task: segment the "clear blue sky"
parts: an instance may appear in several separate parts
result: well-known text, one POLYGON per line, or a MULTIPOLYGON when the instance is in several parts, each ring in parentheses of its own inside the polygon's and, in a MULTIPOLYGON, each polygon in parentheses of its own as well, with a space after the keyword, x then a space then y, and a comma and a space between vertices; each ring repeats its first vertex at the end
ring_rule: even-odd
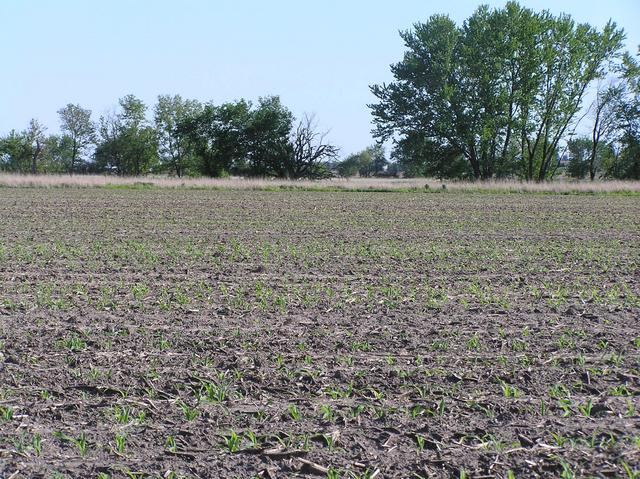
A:
MULTIPOLYGON (((93 110, 95 117, 116 106, 118 98, 132 92, 151 106, 159 93, 180 93, 183 97, 216 102, 275 94, 298 116, 305 112, 315 113, 322 127, 330 130, 329 138, 346 154, 372 144, 369 109, 365 105, 373 101, 367 85, 391 80, 388 66, 402 58, 404 48, 397 32, 436 13, 447 13, 459 24, 482 2, 501 7, 505 1, 450 0, 446 2, 419 0, 341 0, 309 1, 277 0, 170 0, 0 0, 0 51, 3 65, 0 75, 0 133, 26 128, 31 117, 39 118, 52 132, 58 131, 57 110, 68 103, 78 103, 93 110)), ((519 3, 537 10, 569 13, 576 19, 601 27, 610 17, 627 31, 627 48, 635 52, 640 41, 640 0, 528 0, 519 3)))

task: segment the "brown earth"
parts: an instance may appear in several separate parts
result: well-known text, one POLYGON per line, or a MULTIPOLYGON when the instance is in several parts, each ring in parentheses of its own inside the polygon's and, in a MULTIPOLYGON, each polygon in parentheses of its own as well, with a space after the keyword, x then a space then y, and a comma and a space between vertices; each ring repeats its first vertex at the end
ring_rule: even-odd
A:
POLYGON ((202 190, 0 189, 0 478, 242 477, 636 477, 640 470, 640 198, 636 196, 434 193, 239 192, 202 190))

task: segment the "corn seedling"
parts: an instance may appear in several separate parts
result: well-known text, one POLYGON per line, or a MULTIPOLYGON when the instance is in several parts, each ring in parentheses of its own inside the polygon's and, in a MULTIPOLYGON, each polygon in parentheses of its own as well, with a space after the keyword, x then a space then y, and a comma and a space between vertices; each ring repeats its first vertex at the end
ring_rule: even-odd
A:
POLYGON ((229 436, 224 436, 223 439, 225 445, 228 452, 233 453, 237 453, 240 449, 241 441, 241 437, 237 435, 236 431, 231 431, 229 436))

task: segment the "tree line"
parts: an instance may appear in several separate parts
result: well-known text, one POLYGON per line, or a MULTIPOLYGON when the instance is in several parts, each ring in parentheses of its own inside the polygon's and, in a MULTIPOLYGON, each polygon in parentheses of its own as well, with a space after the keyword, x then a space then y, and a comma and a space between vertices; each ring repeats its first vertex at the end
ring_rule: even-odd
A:
POLYGON ((326 163, 337 158, 338 148, 326 141, 325 135, 318 131, 314 117, 306 115, 297 121, 276 95, 260 98, 256 104, 243 99, 218 105, 185 99, 178 95, 160 95, 154 107, 151 121, 147 117, 147 106, 133 94, 119 99, 119 108, 92 121, 92 111, 70 103, 58 111, 61 134, 47 136, 45 127, 33 119, 24 131, 12 131, 0 139, 0 170, 21 173, 109 173, 117 175, 142 175, 150 173, 167 173, 180 177, 188 175, 219 177, 228 175, 269 176, 284 178, 319 178, 331 175, 326 163))
POLYGON ((625 33, 610 21, 600 30, 586 24, 578 24, 566 14, 555 16, 547 11, 536 12, 511 1, 502 8, 479 7, 460 27, 446 15, 436 15, 400 34, 407 47, 402 61, 391 66, 393 82, 369 87, 378 101, 370 105, 377 144, 338 161, 338 148, 326 141, 326 136, 319 131, 312 115, 297 120, 277 96, 265 96, 255 103, 243 99, 220 104, 184 99, 179 95, 160 95, 149 116, 147 106, 132 94, 119 99, 118 109, 92 120, 91 111, 71 103, 59 111, 61 134, 50 136, 36 119, 23 131, 12 131, 0 138, 0 170, 24 173, 108 173, 122 175, 165 173, 177 176, 219 176, 233 175, 288 178, 320 178, 332 176, 391 176, 396 175, 470 179, 515 178, 538 182, 552 178, 561 171, 574 178, 640 178, 640 63, 621 48, 625 33), (392 142, 391 162, 381 145, 392 142), (585 100, 593 100, 585 111, 585 100))
POLYGON ((459 27, 446 15, 434 15, 425 23, 417 23, 411 30, 400 32, 406 48, 403 60, 391 67, 394 79, 391 83, 370 87, 378 102, 370 105, 374 120, 374 135, 381 140, 392 140, 394 147, 392 155, 409 174, 480 179, 514 177, 541 182, 556 175, 563 158, 570 158, 566 173, 576 177, 640 178, 640 96, 638 63, 630 54, 621 52, 624 32, 610 20, 601 31, 587 24, 577 24, 567 15, 554 16, 547 11, 536 12, 510 1, 504 8, 492 9, 483 5, 459 27), (595 85, 595 98, 586 116, 582 119, 583 102, 595 85), (581 136, 576 134, 578 124, 590 124, 590 134, 581 136))

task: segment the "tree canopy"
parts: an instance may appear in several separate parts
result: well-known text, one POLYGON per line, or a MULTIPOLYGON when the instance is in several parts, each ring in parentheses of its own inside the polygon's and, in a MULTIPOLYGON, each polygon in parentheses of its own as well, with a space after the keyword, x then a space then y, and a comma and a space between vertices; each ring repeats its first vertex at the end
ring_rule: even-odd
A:
POLYGON ((101 115, 97 122, 91 121, 91 111, 71 103, 58 111, 62 135, 46 135, 44 127, 35 118, 23 132, 12 131, 0 139, 0 170, 22 173, 70 173, 87 171, 126 175, 140 175, 163 172, 181 177, 186 175, 218 177, 233 174, 248 176, 292 178, 318 178, 330 174, 325 163, 335 160, 339 149, 326 141, 326 134, 319 131, 313 116, 305 116, 297 122, 292 112, 282 104, 278 96, 261 97, 255 104, 244 99, 217 104, 184 99, 179 95, 160 95, 154 108, 152 121, 147 117, 148 106, 134 95, 126 95, 118 101, 119 108, 101 115))
POLYGON ((402 61, 390 67, 395 79, 390 84, 374 85, 370 89, 379 101, 371 105, 376 137, 382 140, 393 140, 399 157, 424 158, 422 168, 428 173, 435 171, 443 175, 452 174, 480 179, 514 175, 529 180, 543 180, 554 174, 561 142, 576 118, 588 87, 593 80, 603 77, 609 62, 619 56, 624 35, 611 21, 600 31, 586 24, 577 24, 567 15, 554 16, 546 11, 538 13, 510 1, 504 8, 492 9, 483 5, 460 27, 445 15, 434 15, 425 23, 417 23, 412 30, 401 32, 407 50, 402 61), (465 170, 453 165, 460 157, 466 162, 465 170))

